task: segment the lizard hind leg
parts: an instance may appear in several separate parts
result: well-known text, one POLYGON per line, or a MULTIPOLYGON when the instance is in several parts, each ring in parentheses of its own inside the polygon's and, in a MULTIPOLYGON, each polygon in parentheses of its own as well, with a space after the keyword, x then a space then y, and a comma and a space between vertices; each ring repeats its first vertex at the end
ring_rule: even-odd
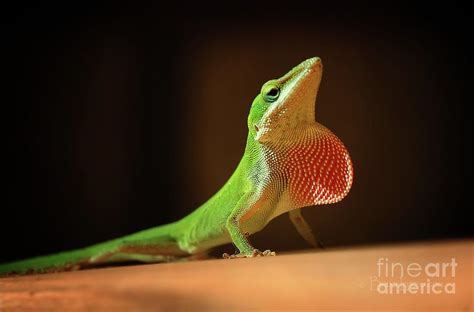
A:
POLYGON ((130 253, 120 252, 112 253, 108 253, 102 254, 92 258, 89 260, 89 264, 94 265, 125 262, 134 261, 145 263, 150 263, 169 262, 177 260, 179 257, 170 256, 166 255, 155 255, 135 253, 130 253))
POLYGON ((175 246, 158 246, 154 247, 148 246, 138 246, 129 245, 127 246, 122 246, 112 251, 109 251, 102 253, 90 258, 89 263, 91 265, 135 261, 145 263, 155 263, 170 262, 194 260, 207 258, 207 253, 203 252, 195 254, 191 254, 180 251, 179 252, 175 246))

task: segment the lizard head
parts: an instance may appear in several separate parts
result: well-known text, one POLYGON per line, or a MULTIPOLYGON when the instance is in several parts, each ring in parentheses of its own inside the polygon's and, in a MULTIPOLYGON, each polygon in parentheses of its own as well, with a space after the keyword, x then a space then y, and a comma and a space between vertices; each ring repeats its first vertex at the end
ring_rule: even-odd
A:
POLYGON ((311 58, 296 66, 281 78, 268 81, 263 85, 260 93, 253 102, 248 121, 250 135, 257 143, 265 146, 269 156, 268 160, 286 179, 293 209, 318 204, 326 204, 338 202, 347 195, 352 185, 353 175, 352 163, 347 150, 342 142, 328 129, 315 121, 315 101, 322 75, 322 64, 320 58, 311 58))
POLYGON ((291 70, 281 78, 268 81, 262 86, 261 91, 254 100, 251 109, 248 120, 248 125, 250 133, 259 143, 266 144, 270 144, 273 142, 283 143, 286 134, 294 132, 297 128, 301 129, 306 125, 311 125, 315 123, 315 101, 322 75, 322 64, 320 58, 315 57, 306 60, 291 70))

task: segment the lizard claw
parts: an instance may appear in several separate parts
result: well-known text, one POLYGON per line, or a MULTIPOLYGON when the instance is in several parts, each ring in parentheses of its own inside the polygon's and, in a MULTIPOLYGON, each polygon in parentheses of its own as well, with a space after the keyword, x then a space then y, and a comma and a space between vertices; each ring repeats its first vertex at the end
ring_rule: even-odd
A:
POLYGON ((260 257, 271 256, 276 256, 276 253, 272 251, 268 250, 263 251, 263 252, 257 249, 254 249, 251 254, 238 253, 236 254, 230 255, 226 253, 223 254, 223 258, 226 259, 246 258, 260 257))
POLYGON ((226 259, 233 259, 240 258, 244 258, 248 257, 246 255, 241 253, 237 253, 232 255, 226 254, 228 253, 223 253, 223 258, 226 259))
POLYGON ((276 256, 276 252, 270 250, 266 250, 261 254, 264 256, 276 256))
POLYGON ((266 250, 262 252, 260 250, 256 249, 254 249, 252 254, 251 257, 255 257, 270 256, 275 256, 276 254, 276 253, 269 250, 266 250))
POLYGON ((248 257, 243 253, 240 253, 238 249, 236 249, 234 254, 231 255, 227 253, 223 253, 222 255, 223 259, 233 259, 240 258, 244 258, 248 257))

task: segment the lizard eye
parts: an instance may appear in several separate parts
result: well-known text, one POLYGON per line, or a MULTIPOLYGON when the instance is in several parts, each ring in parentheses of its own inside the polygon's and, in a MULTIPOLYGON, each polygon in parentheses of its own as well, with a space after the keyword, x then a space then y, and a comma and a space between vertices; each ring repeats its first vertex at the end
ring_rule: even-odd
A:
POLYGON ((265 87, 264 87, 262 91, 262 93, 263 97, 266 102, 273 102, 277 100, 280 94, 280 90, 277 86, 273 85, 269 85, 265 87))

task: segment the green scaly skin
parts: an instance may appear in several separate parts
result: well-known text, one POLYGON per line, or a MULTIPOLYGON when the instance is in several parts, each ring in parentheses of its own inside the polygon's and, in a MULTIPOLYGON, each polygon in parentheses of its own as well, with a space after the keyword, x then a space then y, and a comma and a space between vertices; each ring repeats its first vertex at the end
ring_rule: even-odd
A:
POLYGON ((86 248, 0 265, 0 275, 12 274, 36 273, 83 268, 105 263, 125 261, 160 262, 201 257, 216 246, 232 242, 240 252, 231 256, 224 254, 225 258, 275 255, 269 251, 260 252, 249 243, 248 236, 263 229, 268 222, 280 214, 289 212, 290 219, 304 239, 314 246, 318 244, 310 228, 303 218, 299 208, 321 204, 335 203, 345 197, 351 188, 353 177, 352 165, 348 152, 340 140, 326 128, 315 121, 315 102, 322 74, 322 64, 320 58, 312 58, 303 62, 282 77, 265 83, 252 104, 248 119, 248 135, 244 154, 234 173, 222 188, 206 202, 190 214, 177 222, 152 228, 86 248))

